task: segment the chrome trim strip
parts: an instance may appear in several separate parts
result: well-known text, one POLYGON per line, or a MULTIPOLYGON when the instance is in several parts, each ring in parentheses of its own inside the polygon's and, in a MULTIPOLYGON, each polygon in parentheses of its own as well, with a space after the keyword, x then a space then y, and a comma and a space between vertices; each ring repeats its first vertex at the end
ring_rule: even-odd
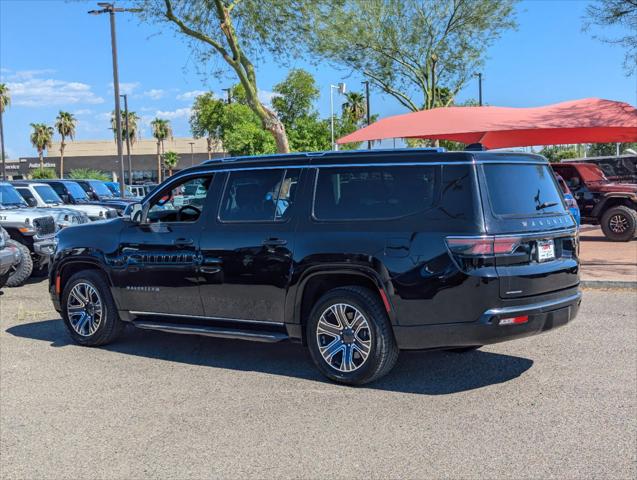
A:
POLYGON ((576 292, 578 293, 563 298, 525 305, 519 305, 508 307, 495 308, 487 310, 482 316, 483 319, 487 319, 492 316, 508 315, 530 311, 536 311, 540 313, 550 309, 550 310, 569 305, 577 302, 581 299, 582 295, 581 291, 576 292))
POLYGON ((208 320, 228 322, 268 325, 279 326, 286 326, 283 322, 237 319, 217 317, 202 316, 179 314, 161 313, 157 312, 138 311, 129 311, 130 315, 145 316, 158 316, 165 317, 186 318, 208 320))
MULTIPOLYGON (((569 228, 571 229, 542 230, 542 231, 526 233, 513 234, 473 235, 458 235, 446 236, 447 239, 488 239, 493 237, 500 238, 516 238, 520 237, 524 238, 545 237, 550 235, 555 237, 559 237, 573 235, 577 233, 577 228, 569 228)), ((559 214, 562 216, 565 214, 559 214)))

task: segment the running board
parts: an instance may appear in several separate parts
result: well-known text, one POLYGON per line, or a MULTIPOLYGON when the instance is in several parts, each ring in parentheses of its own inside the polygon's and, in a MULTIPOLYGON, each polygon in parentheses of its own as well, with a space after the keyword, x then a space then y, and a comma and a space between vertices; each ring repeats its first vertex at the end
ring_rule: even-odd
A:
POLYGON ((139 320, 131 322, 136 328, 162 331, 171 333, 199 335, 232 339, 236 339, 253 341, 270 343, 274 343, 290 339, 287 334, 279 332, 273 332, 242 329, 236 329, 221 327, 169 323, 143 320, 139 320))

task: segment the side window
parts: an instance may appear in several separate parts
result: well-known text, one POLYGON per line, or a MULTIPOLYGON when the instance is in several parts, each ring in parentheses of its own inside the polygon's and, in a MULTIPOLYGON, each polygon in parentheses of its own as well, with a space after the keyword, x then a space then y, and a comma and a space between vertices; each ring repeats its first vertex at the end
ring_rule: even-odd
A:
POLYGON ((169 190, 164 190, 159 197, 155 198, 150 205, 147 216, 147 222, 151 223, 158 222, 192 222, 196 221, 200 218, 211 182, 213 177, 210 175, 186 179, 182 182, 171 186, 169 190))
POLYGON ((16 189, 28 204, 31 206, 37 205, 37 201, 32 193, 28 188, 24 187, 18 187, 16 189))
POLYGON ((65 195, 66 193, 63 185, 55 183, 51 183, 49 184, 58 195, 65 195))
POLYGON ((257 222, 283 220, 289 217, 294 206, 300 170, 280 170, 257 170, 235 171, 230 173, 224 190, 219 212, 219 219, 224 222, 257 222))
POLYGON ((401 166, 379 167, 353 167, 325 168, 319 169, 314 204, 314 217, 320 220, 386 219, 403 217, 430 209, 435 204, 439 191, 440 166, 401 166))

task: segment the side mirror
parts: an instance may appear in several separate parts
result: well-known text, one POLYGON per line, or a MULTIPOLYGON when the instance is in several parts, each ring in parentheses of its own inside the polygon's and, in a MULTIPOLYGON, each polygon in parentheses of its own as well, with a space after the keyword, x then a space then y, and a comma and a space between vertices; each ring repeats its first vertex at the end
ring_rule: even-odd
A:
POLYGON ((129 206, 125 209, 124 215, 129 216, 132 222, 137 223, 141 223, 142 219, 143 211, 143 207, 142 203, 134 203, 129 206))
POLYGON ((31 197, 27 199, 27 203, 29 207, 36 207, 37 205, 37 201, 35 198, 31 197))

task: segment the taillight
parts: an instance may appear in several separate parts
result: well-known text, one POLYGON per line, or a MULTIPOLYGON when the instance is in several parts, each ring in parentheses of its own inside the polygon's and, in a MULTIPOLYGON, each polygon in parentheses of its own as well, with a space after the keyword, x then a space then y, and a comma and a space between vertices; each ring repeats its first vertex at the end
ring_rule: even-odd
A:
POLYGON ((513 253, 520 243, 521 237, 499 236, 484 236, 482 237, 447 237, 446 240, 449 250, 455 254, 466 256, 501 255, 513 253))
POLYGON ((529 319, 528 314, 523 316, 511 317, 507 318, 503 318, 499 320, 498 325, 502 326, 505 325, 509 325, 522 324, 527 323, 529 319))
POLYGON ((578 206, 576 200, 573 198, 566 197, 565 200, 565 201, 567 208, 577 208, 578 206))

